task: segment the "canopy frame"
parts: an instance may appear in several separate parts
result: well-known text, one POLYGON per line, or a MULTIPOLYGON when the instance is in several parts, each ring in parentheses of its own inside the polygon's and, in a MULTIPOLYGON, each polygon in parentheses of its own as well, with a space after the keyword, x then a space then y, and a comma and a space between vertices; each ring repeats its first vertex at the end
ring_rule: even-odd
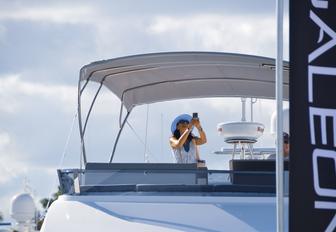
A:
MULTIPOLYGON (((273 89, 269 87, 276 84, 275 74, 276 66, 274 59, 262 57, 238 54, 207 52, 173 52, 169 53, 159 53, 131 56, 96 62, 85 66, 81 69, 78 84, 78 116, 81 141, 81 152, 85 166, 87 162, 85 146, 85 134, 88 122, 90 116, 94 105, 103 85, 113 92, 119 98, 121 103, 119 117, 119 129, 110 158, 110 162, 112 162, 121 133, 128 118, 132 110, 136 105, 173 100, 193 98, 220 97, 254 97, 268 99, 275 99, 276 95, 273 89), (201 95, 189 91, 186 95, 174 97, 165 95, 162 97, 160 92, 144 102, 136 102, 136 99, 131 99, 129 105, 125 104, 128 93, 141 90, 145 92, 151 89, 161 89, 163 85, 186 86, 207 87, 207 90, 203 91, 201 95), (84 91, 90 81, 98 82, 99 86, 92 101, 83 126, 81 98, 84 91), (269 89, 262 95, 256 96, 252 95, 256 90, 249 91, 250 86, 254 87, 259 86, 265 86, 269 89), (191 73, 178 72, 171 79, 172 66, 181 69, 186 68, 191 73), (235 88, 223 90, 215 85, 218 83, 223 87, 235 84, 235 88), (159 77, 153 80, 153 69, 157 74, 163 72, 163 78, 159 77), (203 72, 204 77, 193 70, 201 64, 203 66, 197 70, 203 72), (126 118, 122 119, 124 106, 127 111, 126 118), (115 82, 121 92, 115 92, 114 86, 115 82), (221 71, 217 71, 222 68, 231 70, 229 72, 221 71), (212 92, 212 86, 217 88, 215 93, 212 92), (137 84, 133 86, 131 82, 135 80, 137 84), (235 93, 236 88, 241 92, 235 93), (146 74, 152 78, 148 80, 146 74), (162 61, 157 61, 156 57, 162 61), (204 72, 204 70, 212 73, 204 72), (233 76, 229 76, 230 72, 233 76), (123 75, 121 79, 119 75, 123 75), (237 75, 235 71, 239 72, 237 75)), ((285 63, 284 72, 289 70, 288 63, 285 63)), ((282 84, 288 87, 288 81, 282 84)), ((283 97, 288 100, 288 94, 283 97)))

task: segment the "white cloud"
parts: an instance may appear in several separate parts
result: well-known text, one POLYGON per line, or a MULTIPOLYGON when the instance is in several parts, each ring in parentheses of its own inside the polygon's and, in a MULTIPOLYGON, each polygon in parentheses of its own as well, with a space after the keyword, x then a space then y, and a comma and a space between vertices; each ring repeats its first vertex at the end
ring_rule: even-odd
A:
POLYGON ((0 134, 0 184, 4 184, 16 178, 21 178, 23 181, 24 177, 29 177, 33 173, 37 174, 43 172, 47 175, 51 177, 51 176, 55 176, 55 170, 59 167, 54 166, 54 167, 43 166, 39 165, 38 160, 30 160, 35 157, 33 157, 21 150, 19 150, 17 145, 8 132, 2 131, 0 134))
MULTIPOLYGON (((20 157, 19 153, 16 148, 15 145, 10 136, 9 133, 5 132, 0 132, 0 184, 6 183, 8 181, 12 179, 25 172, 26 168, 24 164, 20 161, 19 157, 20 157)), ((22 157, 24 157, 22 153, 22 157)))
POLYGON ((2 25, 0 23, 0 44, 4 42, 6 37, 6 28, 2 25))
MULTIPOLYGON (((75 112, 77 105, 77 86, 49 84, 39 83, 24 81, 20 74, 14 74, 12 75, 0 76, 0 112, 10 113, 15 114, 23 110, 25 106, 37 101, 47 101, 48 105, 58 107, 62 112, 71 113, 75 112)), ((104 91, 97 100, 97 105, 95 109, 97 114, 108 114, 117 113, 116 111, 112 111, 111 108, 106 106, 112 106, 118 104, 118 100, 109 93, 104 91)), ((88 106, 91 102, 95 93, 95 89, 90 89, 84 92, 83 96, 83 100, 88 106)), ((46 106, 41 103, 42 108, 46 106)))
POLYGON ((5 219, 9 220, 9 210, 11 198, 16 194, 28 191, 32 193, 35 198, 37 207, 41 208, 38 200, 49 195, 51 193, 55 192, 58 184, 56 172, 56 164, 54 167, 42 165, 39 165, 39 162, 27 154, 23 151, 18 149, 16 143, 9 133, 0 130, 0 183, 1 187, 0 196, 0 212, 4 214, 5 219), (43 183, 43 188, 40 190, 41 183, 43 183))
POLYGON ((86 23, 90 22, 95 19, 94 8, 93 6, 64 6, 62 7, 36 7, 34 8, 30 7, 20 8, 12 10, 4 9, 0 11, 0 20, 8 20, 29 21, 39 22, 64 23, 69 23, 73 24, 80 23, 86 23))
POLYGON ((7 146, 10 142, 10 138, 8 134, 9 133, 0 133, 0 149, 5 146, 7 146))
POLYGON ((37 97, 40 99, 47 99, 54 100, 56 99, 62 103, 63 103, 64 109, 68 110, 68 106, 71 105, 72 109, 75 106, 77 89, 75 87, 63 85, 48 85, 46 84, 29 82, 22 80, 21 75, 17 74, 0 76, 0 111, 11 113, 16 113, 26 105, 32 97, 37 97))
MULTIPOLYGON (((228 15, 228 16, 209 14, 204 15, 199 15, 183 17, 161 16, 156 17, 148 27, 147 32, 155 36, 164 43, 175 43, 181 49, 222 51, 240 53, 247 53, 256 55, 275 56, 275 18, 270 16, 246 15, 228 15)), ((288 42, 285 36, 285 49, 288 42)), ((288 30, 288 26, 285 23, 285 30, 288 30)))
MULTIPOLYGON (((189 16, 167 16, 161 15, 157 16, 149 15, 140 18, 129 14, 117 17, 107 14, 105 10, 98 7, 87 5, 78 6, 72 5, 59 7, 59 6, 17 8, 13 10, 0 10, 0 20, 12 20, 50 23, 89 24, 93 31, 93 35, 95 40, 96 56, 102 58, 109 58, 113 56, 146 50, 150 52, 161 50, 203 50, 245 53, 257 55, 275 56, 275 18, 270 15, 237 15, 201 14, 189 16), (135 40, 140 43, 134 43, 135 40)), ((288 57, 288 21, 286 17, 285 24, 285 57, 288 57)), ((1 38, 1 27, 0 29, 0 40, 1 38)))

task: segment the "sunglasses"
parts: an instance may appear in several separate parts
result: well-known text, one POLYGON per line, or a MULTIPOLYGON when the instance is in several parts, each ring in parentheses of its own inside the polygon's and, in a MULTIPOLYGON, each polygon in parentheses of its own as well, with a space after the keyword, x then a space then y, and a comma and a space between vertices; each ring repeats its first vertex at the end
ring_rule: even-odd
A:
POLYGON ((189 124, 189 121, 187 120, 180 120, 177 124, 177 125, 180 124, 189 124))

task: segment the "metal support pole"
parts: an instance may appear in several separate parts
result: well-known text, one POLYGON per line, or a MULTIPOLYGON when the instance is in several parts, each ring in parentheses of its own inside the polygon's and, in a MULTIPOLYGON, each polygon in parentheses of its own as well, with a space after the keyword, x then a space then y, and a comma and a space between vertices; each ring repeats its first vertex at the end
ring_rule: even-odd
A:
POLYGON ((253 147, 252 143, 248 143, 247 146, 248 146, 251 157, 252 160, 254 156, 253 151, 253 147))
POLYGON ((94 104, 101 89, 103 85, 105 78, 101 81, 101 82, 99 87, 94 97, 88 112, 85 121, 84 126, 84 128, 82 123, 81 104, 81 96, 83 92, 89 81, 89 78, 86 82, 83 87, 82 89, 81 86, 80 82, 79 80, 78 87, 78 112, 79 128, 81 140, 81 151, 83 158, 84 165, 86 165, 87 161, 85 147, 84 135, 85 135, 86 128, 88 121, 90 115, 94 104))
POLYGON ((103 85, 103 83, 104 79, 103 79, 94 97, 88 112, 86 118, 84 125, 83 132, 83 137, 85 134, 86 128, 91 112, 93 108, 93 104, 94 105, 98 95, 103 85))
POLYGON ((117 144, 119 140, 120 136, 125 124, 126 123, 131 111, 129 111, 125 117, 125 119, 123 121, 118 133, 114 144, 112 153, 110 158, 109 163, 112 163, 113 158, 116 150, 117 144))
MULTIPOLYGON (((82 121, 81 108, 81 96, 82 92, 84 89, 87 83, 87 81, 82 90, 81 87, 81 82, 79 77, 78 88, 78 116, 79 126, 79 130, 81 141, 81 157, 83 157, 83 161, 85 166, 87 162, 86 157, 86 155, 84 141, 84 137, 82 121)), ((80 159, 80 166, 82 165, 82 161, 80 159)))
POLYGON ((235 152, 236 154, 237 143, 234 143, 233 151, 232 156, 232 160, 234 160, 235 152))
POLYGON ((277 0, 276 3, 277 28, 276 65, 276 84, 277 120, 276 129, 277 133, 276 156, 276 199, 277 225, 277 232, 284 232, 284 204, 283 181, 283 119, 283 58, 283 0, 277 0))

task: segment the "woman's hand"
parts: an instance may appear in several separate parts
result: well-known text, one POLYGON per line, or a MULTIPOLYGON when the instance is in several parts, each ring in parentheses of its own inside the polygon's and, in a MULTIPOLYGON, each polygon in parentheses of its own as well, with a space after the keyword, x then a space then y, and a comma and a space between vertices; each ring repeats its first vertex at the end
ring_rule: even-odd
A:
POLYGON ((192 119, 190 124, 191 124, 197 128, 197 129, 201 128, 200 120, 196 118, 194 118, 192 119))
POLYGON ((187 129, 191 130, 193 128, 194 124, 192 122, 191 120, 187 127, 187 129))

